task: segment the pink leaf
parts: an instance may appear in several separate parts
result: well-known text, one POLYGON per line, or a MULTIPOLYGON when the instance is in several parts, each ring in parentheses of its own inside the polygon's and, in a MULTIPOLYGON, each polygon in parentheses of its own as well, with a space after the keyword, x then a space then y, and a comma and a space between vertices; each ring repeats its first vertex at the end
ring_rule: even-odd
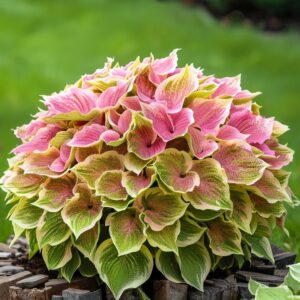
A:
POLYGON ((57 132, 61 131, 61 129, 55 125, 51 124, 48 125, 38 130, 37 134, 28 142, 26 142, 12 150, 12 152, 16 154, 21 153, 27 153, 35 151, 36 152, 42 152, 47 150, 48 149, 50 140, 55 136, 57 132))
POLYGON ((179 112, 171 115, 167 113, 166 107, 160 103, 153 103, 149 105, 142 105, 143 111, 145 116, 150 119, 153 123, 153 127, 157 134, 166 142, 171 140, 177 137, 182 136, 187 133, 189 126, 194 122, 193 113, 189 108, 184 108, 179 112))
POLYGON ((157 88, 155 94, 155 99, 158 101, 165 101, 166 103, 167 109, 169 113, 175 113, 180 111, 183 105, 184 99, 190 94, 198 88, 198 80, 197 75, 193 67, 186 66, 180 73, 174 75, 169 77, 162 82, 157 88))
POLYGON ((247 139, 249 135, 247 135, 240 133, 238 129, 229 125, 225 125, 221 127, 217 136, 219 139, 226 140, 245 140, 247 139))
POLYGON ((97 106, 100 108, 106 108, 113 107, 117 106, 120 100, 126 95, 130 88, 131 84, 130 82, 126 81, 120 81, 117 85, 117 86, 110 87, 107 89, 98 97, 97 102, 97 106))
POLYGON ((100 137, 103 132, 106 131, 106 127, 98 124, 91 124, 93 125, 88 125, 83 127, 81 130, 74 134, 73 138, 68 142, 68 146, 73 147, 88 147, 100 141, 100 137))
POLYGON ((193 153, 195 157, 199 159, 206 158, 204 157, 211 156, 218 148, 218 144, 213 140, 206 138, 204 134, 198 129, 194 127, 190 127, 188 132, 190 136, 190 146, 193 153))
POLYGON ((243 110, 232 114, 228 123, 228 125, 232 126, 238 129, 241 133, 250 135, 246 140, 250 143, 257 143, 261 144, 271 137, 274 122, 274 118, 265 118, 261 116, 252 114, 249 110, 243 110))
POLYGON ((220 125, 224 123, 229 114, 231 105, 231 100, 226 99, 222 99, 206 100, 196 99, 189 107, 193 110, 194 114, 195 122, 194 126, 199 127, 204 135, 209 133, 214 134, 218 131, 220 125))

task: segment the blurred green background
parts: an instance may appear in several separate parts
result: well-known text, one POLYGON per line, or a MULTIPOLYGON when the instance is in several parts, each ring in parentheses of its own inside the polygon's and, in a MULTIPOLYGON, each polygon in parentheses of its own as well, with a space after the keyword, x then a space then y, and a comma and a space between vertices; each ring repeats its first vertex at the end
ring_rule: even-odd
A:
MULTIPOLYGON (((243 87, 252 91, 262 91, 263 95, 257 98, 258 103, 263 105, 263 115, 274 116, 280 121, 289 125, 291 129, 283 138, 296 152, 295 159, 289 169, 293 171, 291 186, 298 196, 300 195, 300 170, 298 166, 300 162, 300 36, 299 32, 288 31, 272 34, 249 27, 235 25, 226 27, 199 8, 189 8, 175 2, 158 2, 154 0, 124 0, 120 1, 98 0, 13 0, 0 0, 0 162, 1 175, 7 167, 8 152, 19 143, 10 129, 30 121, 30 114, 36 113, 41 94, 47 94, 62 89, 66 83, 72 83, 84 73, 89 73, 102 66, 107 56, 115 57, 122 65, 139 55, 143 57, 153 52, 156 57, 165 56, 174 48, 183 48, 179 53, 181 65, 192 62, 197 66, 202 66, 207 74, 215 74, 219 76, 230 76, 242 73, 242 81, 243 87)), ((300 254, 300 207, 289 210, 287 225, 291 235, 289 239, 279 232, 275 232, 274 239, 276 243, 287 246, 300 254)), ((8 210, 1 200, 0 209, 0 239, 4 241, 11 232, 8 222, 4 220, 8 210)), ((4 199, 2 191, 0 195, 4 199)))

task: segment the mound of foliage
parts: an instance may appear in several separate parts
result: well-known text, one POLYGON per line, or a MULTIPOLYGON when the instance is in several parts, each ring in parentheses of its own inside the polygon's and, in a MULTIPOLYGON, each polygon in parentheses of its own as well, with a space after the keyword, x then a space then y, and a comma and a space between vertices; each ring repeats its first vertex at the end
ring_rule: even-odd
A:
POLYGON ((295 204, 288 183, 290 174, 281 169, 292 161, 293 151, 277 139, 289 128, 272 118, 260 116, 260 108, 253 100, 258 94, 241 89, 239 76, 220 78, 204 75, 202 70, 191 65, 181 68, 177 67, 177 51, 173 50, 167 58, 155 59, 152 55, 142 60, 138 58, 125 66, 120 66, 109 59, 102 69, 98 69, 92 74, 82 76, 75 84, 69 85, 62 91, 43 98, 44 109, 40 109, 29 124, 16 128, 15 133, 22 143, 13 150, 14 156, 9 159, 9 167, 1 181, 2 187, 7 193, 6 203, 12 206, 9 215, 17 238, 24 233, 30 244, 30 257, 40 250, 49 270, 58 270, 63 277, 70 281, 77 270, 84 276, 98 275, 109 286, 117 299, 124 290, 140 286, 150 277, 154 265, 168 279, 175 282, 185 282, 199 290, 203 290, 203 282, 212 269, 240 266, 250 258, 251 252, 273 261, 269 238, 276 223, 283 227, 286 210, 284 204, 295 204))

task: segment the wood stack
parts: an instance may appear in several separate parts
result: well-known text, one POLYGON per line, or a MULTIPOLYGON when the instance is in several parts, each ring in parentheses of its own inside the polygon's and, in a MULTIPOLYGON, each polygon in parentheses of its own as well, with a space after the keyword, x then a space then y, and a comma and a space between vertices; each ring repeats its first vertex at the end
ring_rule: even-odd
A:
MULTIPOLYGON (((42 258, 38 256, 28 262, 27 255, 27 244, 25 240, 21 238, 17 242, 11 249, 5 244, 0 243, 0 300, 113 300, 114 298, 109 289, 96 278, 89 278, 75 277, 70 284, 63 279, 57 279, 57 273, 48 272, 43 262, 42 258)), ((287 271, 286 266, 295 262, 295 254, 286 252, 274 246, 273 247, 275 262, 274 266, 262 258, 253 257, 251 264, 240 270, 216 274, 211 274, 205 282, 205 293, 200 292, 184 284, 178 284, 165 280, 154 280, 146 284, 145 289, 150 299, 159 300, 233 300, 242 298, 247 299, 253 298, 247 288, 250 277, 269 286, 276 286, 282 283, 287 271)), ((138 290, 128 290, 122 296, 121 300, 133 300, 144 299, 138 290)))

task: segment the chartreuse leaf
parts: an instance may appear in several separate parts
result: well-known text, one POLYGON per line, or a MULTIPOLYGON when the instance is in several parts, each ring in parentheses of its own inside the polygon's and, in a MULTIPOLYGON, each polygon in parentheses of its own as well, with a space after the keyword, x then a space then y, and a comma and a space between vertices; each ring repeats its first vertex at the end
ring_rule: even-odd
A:
POLYGON ((292 201, 285 189, 280 183, 278 179, 274 176, 272 172, 266 169, 262 177, 253 185, 248 187, 248 189, 252 192, 265 199, 270 203, 274 203, 280 201, 285 201, 291 203, 292 201))
POLYGON ((181 247, 177 250, 179 250, 179 255, 177 258, 181 272, 183 278, 184 278, 185 282, 197 289, 203 292, 203 284, 211 268, 211 262, 209 254, 206 248, 201 241, 194 244, 186 247, 181 247))
POLYGON ((125 154, 124 158, 124 162, 125 168, 129 171, 131 171, 138 175, 139 175, 144 168, 152 161, 150 160, 144 160, 140 158, 133 153, 131 152, 129 152, 125 154))
POLYGON ((115 200, 124 200, 126 199, 128 195, 125 188, 123 187, 122 182, 122 176, 123 172, 120 170, 115 170, 111 171, 105 171, 99 178, 96 182, 95 184, 96 190, 96 195, 99 196, 104 196, 110 199, 115 200))
POLYGON ((252 202, 249 196, 246 191, 238 188, 232 188, 230 192, 232 203, 233 201, 233 211, 231 212, 226 212, 227 217, 232 221, 242 230, 246 232, 252 234, 251 225, 253 206, 252 202))
POLYGON ((127 192, 131 197, 135 197, 139 194, 144 191, 152 185, 155 180, 155 171, 153 167, 146 167, 142 173, 138 175, 132 172, 127 172, 123 173, 122 182, 122 184, 125 188, 127 192))
POLYGON ((100 233, 100 229, 99 222, 97 222, 95 226, 92 228, 82 233, 76 240, 74 239, 73 243, 74 245, 84 256, 89 258, 93 256, 95 250, 99 239, 100 233))
POLYGON ((37 241, 36 237, 36 233, 34 229, 27 229, 25 232, 25 236, 28 242, 29 246, 29 250, 28 259, 31 259, 39 250, 38 242, 37 241))
POLYGON ((38 225, 36 232, 37 239, 40 247, 41 248, 48 244, 52 246, 55 246, 67 240, 71 236, 72 232, 63 220, 60 212, 54 213, 46 212, 43 216, 38 225))
POLYGON ((200 178, 200 185, 196 186, 192 191, 187 193, 183 195, 184 199, 192 204, 195 208, 203 210, 208 210, 206 209, 215 210, 232 210, 232 203, 230 197, 229 186, 227 182, 227 177, 224 169, 220 166, 219 162, 210 158, 206 158, 208 159, 198 160, 193 163, 192 171, 196 172, 200 178))
POLYGON ((246 242, 251 248, 251 252, 256 255, 256 256, 265 258, 269 260, 270 262, 274 263, 274 260, 272 251, 270 243, 268 238, 264 237, 261 237, 244 233, 243 238, 246 242))
POLYGON ((261 283, 257 282, 251 278, 250 279, 248 284, 248 288, 251 294, 254 295, 255 295, 256 292, 259 287, 267 287, 267 286, 261 283))
POLYGON ((63 278, 65 278, 70 283, 76 271, 79 267, 81 263, 80 255, 76 249, 73 249, 72 254, 72 259, 67 262, 60 270, 60 272, 63 278))
POLYGON ((68 262, 72 259, 71 241, 69 240, 55 246, 46 245, 42 250, 42 255, 45 262, 49 270, 53 270, 61 268, 68 262))
POLYGON ((93 263, 86 257, 81 257, 81 263, 79 267, 79 271, 82 276, 87 277, 92 277, 98 274, 98 273, 93 263))
POLYGON ((55 137, 50 140, 50 145, 56 147, 58 150, 63 145, 65 141, 71 139, 73 137, 73 133, 72 130, 68 130, 66 131, 60 131, 57 133, 56 133, 55 137))
POLYGON ((67 201, 69 199, 74 196, 72 191, 75 183, 74 180, 74 176, 66 175, 66 176, 49 180, 43 187, 41 191, 39 192, 39 196, 38 200, 33 203, 33 205, 50 212, 56 212, 62 209, 67 201))
POLYGON ((88 156, 84 161, 79 163, 75 166, 74 166, 73 170, 78 176, 86 181, 90 188, 95 188, 95 183, 98 178, 106 171, 111 170, 123 170, 123 160, 122 156, 115 151, 108 151, 101 154, 96 154, 88 156))
POLYGON ((193 162, 192 159, 187 152, 181 151, 174 148, 168 148, 163 153, 159 154, 154 165, 161 180, 165 185, 173 191, 185 193, 186 192, 191 192, 194 188, 200 184, 200 179, 198 174, 194 171, 192 171, 193 162))
POLYGON ((150 278, 153 267, 153 259, 149 250, 144 246, 142 246, 140 251, 131 253, 126 255, 119 256, 117 250, 112 241, 113 240, 108 239, 101 244, 97 250, 94 259, 95 265, 101 278, 108 286, 116 299, 120 299, 120 297, 125 290, 132 288, 137 288, 150 278))
POLYGON ((224 211, 205 210, 201 210, 197 209, 192 206, 189 206, 186 213, 198 221, 210 221, 217 218, 218 217, 222 214, 223 214, 224 211))
POLYGON ((121 200, 113 200, 105 197, 101 197, 102 205, 104 207, 112 208, 113 209, 117 211, 121 211, 126 209, 134 200, 133 199, 121 200))
POLYGON ((158 270, 169 280, 176 283, 182 283, 185 281, 182 277, 180 269, 174 253, 170 252, 164 252, 160 250, 159 249, 156 253, 155 258, 155 263, 158 270))
POLYGON ((180 231, 180 225, 179 221, 177 221, 172 225, 167 226, 162 229, 162 230, 158 231, 154 231, 150 228, 147 228, 146 231, 147 240, 152 247, 157 247, 163 251, 166 252, 173 252, 178 255, 178 249, 176 243, 176 241, 180 231))
POLYGON ((37 207, 33 206, 29 199, 23 198, 21 198, 20 200, 15 206, 11 215, 9 219, 16 224, 21 227, 25 229, 31 229, 36 227, 43 213, 43 210, 37 207))
POLYGON ((200 240, 200 239, 206 230, 207 229, 206 227, 202 227, 196 222, 190 218, 186 216, 185 216, 180 219, 180 232, 177 238, 177 242, 176 242, 178 247, 185 247, 195 243, 200 240))
POLYGON ((292 292, 287 286, 283 285, 281 286, 273 287, 269 287, 259 286, 256 291, 255 295, 255 299, 258 300, 271 300, 296 299, 292 292))
POLYGON ((284 280, 285 284, 295 293, 293 294, 299 295, 300 293, 300 263, 295 263, 297 264, 289 265, 289 267, 288 265, 289 271, 287 275, 284 280))
POLYGON ((244 255, 241 246, 241 233, 237 226, 231 221, 226 221, 220 218, 218 218, 208 223, 208 229, 207 233, 210 243, 210 247, 215 255, 222 256, 227 256, 233 254, 239 254, 244 255))
POLYGON ((255 211, 259 215, 264 218, 268 218, 271 216, 277 217, 281 217, 286 211, 283 202, 269 203, 264 199, 256 195, 252 194, 251 196, 250 194, 251 199, 254 203, 255 211))
POLYGON ((22 197, 23 196, 29 198, 31 198, 35 196, 38 192, 40 188, 41 183, 44 181, 43 177, 33 174, 20 174, 15 172, 15 173, 12 172, 4 182, 3 186, 5 190, 7 190, 13 193, 18 196, 22 197))
POLYGON ((136 208, 127 208, 126 210, 114 213, 111 214, 109 218, 109 230, 111 238, 117 250, 119 255, 123 255, 138 251, 140 250, 143 243, 145 242, 146 238, 143 232, 144 230, 144 225, 139 217, 139 213, 136 208))
POLYGON ((62 211, 62 217, 64 221, 70 228, 74 234, 77 239, 83 232, 84 232, 94 227, 95 225, 100 219, 102 215, 102 208, 101 204, 100 197, 96 197, 92 195, 90 190, 86 184, 81 183, 76 186, 75 192, 75 196, 70 200, 67 203, 62 211))
POLYGON ((13 230, 14 232, 14 236, 9 246, 11 247, 11 246, 15 244, 15 243, 22 234, 24 233, 25 229, 22 227, 18 225, 13 222, 12 223, 13 230))
POLYGON ((251 185, 261 178, 265 169, 269 166, 264 161, 256 157, 251 151, 244 149, 241 145, 230 143, 222 143, 219 149, 213 156, 214 159, 218 160, 221 165, 225 170, 228 178, 228 182, 231 183, 251 185))
POLYGON ((160 231, 166 226, 174 224, 176 220, 177 220, 183 216, 185 212, 188 205, 182 200, 179 194, 165 194, 158 188, 151 188, 146 191, 138 198, 136 200, 135 205, 137 205, 143 209, 143 214, 145 223, 149 224, 150 228, 155 231, 160 231))

